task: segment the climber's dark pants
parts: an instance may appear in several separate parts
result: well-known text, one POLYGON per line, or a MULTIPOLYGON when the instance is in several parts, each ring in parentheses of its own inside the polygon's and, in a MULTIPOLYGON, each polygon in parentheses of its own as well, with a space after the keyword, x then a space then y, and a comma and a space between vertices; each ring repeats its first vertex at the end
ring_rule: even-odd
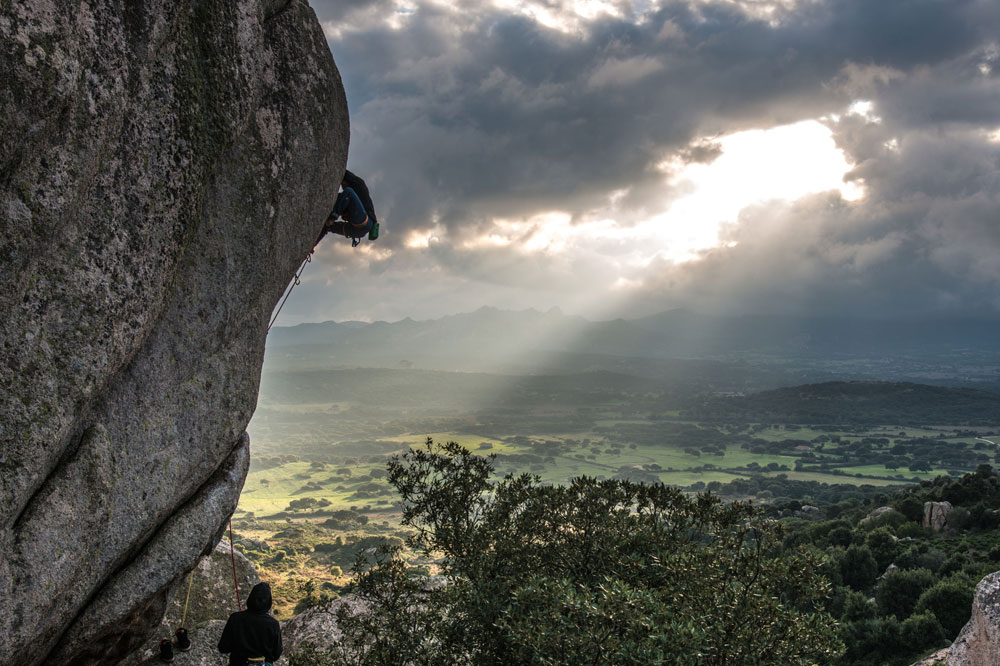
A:
POLYGON ((342 218, 342 220, 328 223, 329 230, 333 233, 350 237, 359 238, 367 235, 372 226, 372 222, 358 196, 352 188, 345 188, 338 196, 330 218, 342 218))

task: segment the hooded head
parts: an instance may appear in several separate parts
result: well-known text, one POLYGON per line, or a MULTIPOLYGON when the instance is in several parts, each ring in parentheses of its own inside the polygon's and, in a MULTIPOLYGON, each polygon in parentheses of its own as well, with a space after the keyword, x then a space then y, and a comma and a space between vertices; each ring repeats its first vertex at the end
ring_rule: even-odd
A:
POLYGON ((267 612, 272 606, 272 598, 270 586, 266 582, 261 582, 253 587, 248 597, 246 606, 248 610, 256 612, 267 612))

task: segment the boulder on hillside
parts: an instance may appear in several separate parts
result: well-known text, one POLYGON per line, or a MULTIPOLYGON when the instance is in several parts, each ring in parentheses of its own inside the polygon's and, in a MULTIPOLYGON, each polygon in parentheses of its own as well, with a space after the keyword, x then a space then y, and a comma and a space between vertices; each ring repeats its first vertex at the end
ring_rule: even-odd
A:
POLYGON ((340 638, 341 634, 337 621, 337 612, 345 604, 350 612, 357 613, 364 611, 368 606, 364 601, 355 595, 346 595, 339 598, 307 610, 284 623, 282 627, 283 643, 286 651, 289 655, 298 653, 304 650, 315 649, 322 652, 330 646, 332 642, 340 638))
POLYGON ((347 159, 349 128, 345 93, 320 24, 305 0, 168 0, 153 2, 31 0, 0 3, 0 270, 0 600, 0 665, 114 666, 160 625, 167 602, 201 555, 211 552, 236 504, 248 468, 249 440, 244 431, 256 404, 269 315, 312 246, 334 201, 347 159))
POLYGON ((947 525, 947 517, 953 507, 950 502, 945 501, 943 502, 924 502, 922 526, 926 528, 930 528, 936 532, 941 532, 947 525))
MULTIPOLYGON (((349 594, 309 609, 287 621, 282 626, 283 639, 286 655, 296 655, 306 660, 312 650, 321 655, 328 652, 334 642, 343 636, 336 616, 341 609, 345 609, 349 614, 361 616, 378 613, 377 607, 373 607, 370 601, 358 594, 349 594)), ((432 576, 423 581, 425 591, 437 590, 449 584, 447 579, 441 576, 432 576)))
POLYGON ((949 650, 946 662, 947 666, 994 666, 1000 663, 1000 571, 987 576, 980 581, 976 588, 971 617, 949 650))
POLYGON ((869 521, 891 512, 895 510, 892 506, 883 506, 877 508, 873 510, 859 522, 864 522, 869 521))

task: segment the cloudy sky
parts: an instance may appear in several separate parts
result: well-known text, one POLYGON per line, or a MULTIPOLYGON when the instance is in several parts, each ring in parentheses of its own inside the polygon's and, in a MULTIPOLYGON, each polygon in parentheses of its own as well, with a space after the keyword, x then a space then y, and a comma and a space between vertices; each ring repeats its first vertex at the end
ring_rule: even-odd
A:
POLYGON ((789 312, 888 316, 937 313, 1000 316, 1000 3, 993 0, 512 0, 449 2, 434 0, 311 0, 344 80, 352 119, 350 168, 368 181, 382 225, 382 238, 352 250, 347 239, 327 237, 282 314, 282 324, 319 320, 429 318, 489 306, 512 309, 557 307, 592 318, 645 314, 680 306, 713 312, 789 312))

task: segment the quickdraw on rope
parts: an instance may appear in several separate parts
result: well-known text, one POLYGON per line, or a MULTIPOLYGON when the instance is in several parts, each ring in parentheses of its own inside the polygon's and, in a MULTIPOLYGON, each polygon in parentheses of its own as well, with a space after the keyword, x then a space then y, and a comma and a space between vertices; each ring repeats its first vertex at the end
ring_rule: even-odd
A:
POLYGON ((311 262, 313 251, 310 251, 309 255, 307 255, 286 291, 283 299, 277 310, 273 316, 267 328, 268 333, 274 324, 281 310, 288 299, 294 287, 300 284, 301 282, 300 278, 305 269, 306 265, 311 262))
POLYGON ((229 537, 231 549, 232 569, 233 567, 234 585, 236 595, 238 610, 242 612, 242 606, 240 596, 235 560, 235 551, 233 541, 232 522, 230 517, 229 524, 229 537))

